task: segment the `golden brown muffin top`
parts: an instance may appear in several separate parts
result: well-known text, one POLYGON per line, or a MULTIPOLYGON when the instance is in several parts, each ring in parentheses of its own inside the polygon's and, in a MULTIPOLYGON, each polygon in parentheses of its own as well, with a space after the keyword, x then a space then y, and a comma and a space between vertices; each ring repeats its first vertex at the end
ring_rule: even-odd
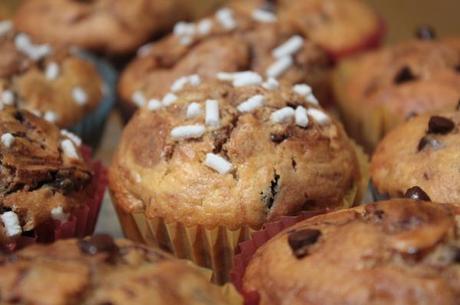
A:
POLYGON ((62 132, 54 125, 24 110, 18 110, 12 107, 5 107, 0 112, 0 244, 18 236, 23 232, 31 231, 41 224, 52 219, 65 221, 71 211, 85 202, 88 197, 86 186, 90 183, 93 174, 80 153, 80 142, 78 138, 69 132, 62 132))
MULTIPOLYGON (((345 60, 339 65, 334 77, 334 90, 339 104, 346 116, 356 124, 361 124, 364 134, 366 129, 376 129, 375 131, 380 137, 412 115, 416 114, 454 109, 460 97, 460 52, 450 44, 435 40, 414 40, 392 46, 354 58, 345 60)), ((369 148, 375 148, 378 137, 361 139, 369 148)))
POLYGON ((178 22, 173 33, 156 43, 146 45, 139 50, 138 55, 128 66, 122 74, 119 85, 119 92, 123 99, 132 106, 142 106, 149 98, 157 98, 165 94, 178 78, 196 73, 206 79, 213 79, 218 72, 230 72, 250 70, 255 71, 266 77, 272 77, 292 84, 303 82, 310 84, 318 95, 323 96, 329 75, 330 61, 324 52, 310 40, 285 27, 285 22, 279 22, 277 16, 264 1, 237 1, 230 6, 219 10, 212 16, 193 23, 178 22))
POLYGON ((298 305, 302 304, 319 305, 359 304, 366 305, 400 305, 423 304, 456 305, 460 297, 460 210, 452 205, 410 200, 399 199, 366 205, 319 216, 301 222, 277 235, 256 251, 246 270, 244 278, 244 289, 248 291, 258 291, 261 297, 260 305, 298 305))
POLYGON ((9 21, 0 21, 0 102, 7 105, 14 104, 21 108, 25 108, 42 116, 49 121, 57 124, 62 127, 71 127, 84 117, 87 113, 96 108, 102 98, 102 82, 95 67, 89 62, 71 53, 69 49, 48 44, 35 44, 28 35, 15 31, 9 21))
POLYGON ((453 111, 437 114, 426 114, 415 117, 391 131, 379 144, 372 158, 371 167, 371 175, 373 183, 380 192, 395 197, 400 196, 406 192, 410 187, 417 186, 421 187, 433 201, 460 204, 460 190, 457 184, 460 174, 457 168, 460 164, 460 156, 458 152, 460 148, 460 136, 459 132, 460 120, 460 112, 453 111))
POLYGON ((213 8, 220 0, 209 0, 193 1, 196 7, 191 7, 190 1, 180 0, 83 0, 26 0, 19 8, 15 18, 15 23, 20 30, 30 34, 39 41, 53 42, 77 46, 86 49, 113 54, 129 54, 153 35, 162 33, 171 27, 176 21, 202 14, 213 8))
POLYGON ((175 305, 219 305, 227 304, 217 287, 211 285, 200 270, 182 261, 177 260, 158 250, 148 248, 126 240, 113 240, 109 235, 97 235, 83 240, 70 239, 58 241, 50 245, 33 245, 11 255, 0 257, 0 304, 8 304, 29 305, 33 304, 46 305, 71 305, 76 304, 87 305, 106 304, 121 305, 142 304, 175 305))
POLYGON ((292 86, 279 84, 271 90, 258 74, 251 72, 219 75, 229 81, 210 81, 187 85, 176 94, 168 93, 161 101, 153 100, 133 117, 125 129, 110 171, 110 185, 116 201, 126 211, 144 211, 148 217, 162 217, 169 221, 178 221, 190 225, 200 224, 209 227, 220 225, 237 228, 243 225, 258 227, 266 221, 305 210, 341 207, 352 203, 358 190, 361 176, 355 149, 340 124, 308 99, 310 90, 306 85, 292 86))

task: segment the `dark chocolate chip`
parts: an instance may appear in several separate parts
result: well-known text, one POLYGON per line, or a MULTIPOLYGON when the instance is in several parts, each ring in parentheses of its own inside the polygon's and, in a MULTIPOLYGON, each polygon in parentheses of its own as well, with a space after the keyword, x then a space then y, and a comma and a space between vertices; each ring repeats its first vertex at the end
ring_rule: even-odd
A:
POLYGON ((436 39, 436 34, 434 28, 429 25, 422 25, 418 27, 416 31, 416 37, 421 40, 432 40, 436 39))
POLYGON ((431 201, 430 197, 419 187, 418 186, 414 186, 414 187, 409 188, 406 192, 404 196, 406 198, 412 199, 414 200, 431 201))
POLYGON ((293 231, 288 234, 288 243, 295 256, 300 259, 308 255, 308 247, 316 243, 322 234, 320 230, 314 229, 301 229, 303 230, 293 231))
POLYGON ((413 74, 411 70, 408 66, 405 66, 405 67, 401 69, 399 73, 395 76, 394 82, 397 84, 401 84, 407 82, 413 81, 417 79, 416 78, 413 74))
POLYGON ((420 139, 420 140, 417 148, 419 152, 423 150, 424 148, 429 147, 430 147, 436 150, 437 149, 441 148, 442 146, 441 142, 429 136, 425 136, 420 139))
POLYGON ((439 134, 446 134, 453 130, 455 126, 454 122, 451 120, 447 118, 440 116, 432 116, 429 121, 428 128, 428 133, 439 134))
POLYGON ((119 249, 114 240, 110 235, 106 234, 97 234, 88 239, 79 240, 79 245, 81 252, 90 255, 95 255, 99 253, 108 253, 111 257, 119 253, 119 249))
POLYGON ((282 142, 288 138, 288 135, 284 133, 282 134, 277 134, 273 133, 269 136, 271 137, 271 141, 278 144, 282 142))
POLYGON ((456 263, 460 263, 460 247, 455 247, 454 250, 454 262, 456 263))

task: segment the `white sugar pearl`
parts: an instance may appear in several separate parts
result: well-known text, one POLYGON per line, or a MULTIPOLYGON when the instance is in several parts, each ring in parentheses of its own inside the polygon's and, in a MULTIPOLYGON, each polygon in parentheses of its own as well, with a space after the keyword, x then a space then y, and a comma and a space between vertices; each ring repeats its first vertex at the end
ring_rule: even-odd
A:
POLYGON ((205 128, 203 125, 197 124, 195 125, 185 125, 176 127, 171 130, 171 137, 176 140, 185 139, 196 138, 200 138, 205 132, 205 128))
POLYGON ((278 123, 282 123, 287 121, 294 117, 295 114, 295 110, 293 108, 289 107, 285 107, 276 111, 271 114, 271 121, 276 124, 278 123))
POLYGON ((328 115, 319 109, 311 108, 307 110, 308 115, 312 117, 315 121, 321 125, 324 125, 329 123, 330 121, 330 119, 328 115))
POLYGON ((219 104, 217 100, 213 100, 209 99, 211 100, 206 100, 205 105, 206 105, 205 114, 205 121, 206 125, 217 128, 217 126, 218 128, 220 123, 219 110, 219 104))
POLYGON ((292 57, 288 56, 284 56, 286 57, 282 57, 272 64, 272 65, 267 68, 266 72, 266 76, 270 78, 275 78, 275 79, 279 77, 283 74, 293 65, 293 61, 292 57))
POLYGON ((252 18, 256 21, 264 23, 271 23, 276 22, 277 19, 275 15, 272 13, 268 11, 260 9, 255 9, 252 14, 252 18))
POLYGON ((19 220, 18 216, 15 212, 11 211, 9 211, 0 215, 0 217, 4 225, 6 233, 6 235, 10 237, 19 235, 22 233, 22 229, 19 220))
POLYGON ((57 113, 56 113, 52 111, 46 111, 44 115, 44 119, 49 122, 54 123, 58 120, 58 116, 57 113))
POLYGON ((188 105, 186 113, 186 117, 189 119, 194 118, 200 115, 201 113, 201 108, 200 104, 196 103, 197 102, 193 102, 189 105, 188 105))
POLYGON ((185 76, 178 78, 172 85, 171 88, 170 88, 172 92, 178 92, 182 90, 187 83, 188 82, 188 78, 185 76))
POLYGON ((207 153, 206 158, 204 162, 205 165, 213 169, 219 173, 223 175, 229 173, 233 168, 232 164, 225 159, 218 155, 211 153, 207 153))
POLYGON ((217 20, 225 30, 232 30, 236 28, 237 24, 236 25, 236 21, 233 16, 233 12, 231 9, 227 8, 223 8, 218 11, 217 10, 216 16, 217 20))
POLYGON ((78 105, 82 106, 86 104, 88 100, 88 97, 86 92, 80 87, 75 87, 72 91, 72 96, 74 100, 78 105))
POLYGON ((177 96, 175 94, 171 93, 167 93, 163 98, 162 100, 162 104, 167 107, 173 104, 177 100, 177 96))
POLYGON ((263 106, 265 99, 266 98, 262 95, 255 95, 238 105, 237 109, 241 112, 251 112, 260 107, 263 106))
POLYGON ((61 133, 60 131, 61 135, 70 139, 75 145, 80 146, 81 146, 82 142, 81 138, 79 137, 75 134, 67 130, 63 129, 62 128, 61 133))
POLYGON ((150 111, 154 111, 159 109, 163 107, 163 104, 157 99, 150 99, 147 104, 147 109, 150 111))
POLYGON ((198 34, 203 35, 208 35, 211 31, 213 26, 213 22, 209 19, 204 19, 197 24, 197 30, 198 34))
POLYGON ((69 217, 69 214, 64 212, 63 208, 64 207, 61 206, 51 209, 51 218, 55 220, 57 220, 63 223, 67 221, 69 217))
POLYGON ((13 105, 15 100, 15 96, 13 92, 10 90, 5 90, 1 93, 0 98, 1 102, 5 105, 13 105))
POLYGON ((294 54, 299 51, 302 47, 304 42, 304 40, 301 36, 297 35, 294 35, 284 43, 273 50, 272 53, 273 57, 277 58, 281 58, 286 56, 290 56, 294 54))
POLYGON ((312 93, 312 88, 306 84, 297 84, 293 86, 293 91, 297 94, 305 97, 312 93))
POLYGON ((278 88, 279 86, 279 82, 274 78, 268 78, 262 85, 262 87, 268 90, 274 90, 278 88))
POLYGON ((56 62, 52 62, 48 64, 45 71, 45 75, 48 80, 54 80, 58 78, 60 70, 59 66, 56 62))
POLYGON ((304 128, 308 126, 309 120, 307 114, 307 110, 302 106, 298 106, 295 111, 295 119, 296 125, 297 125, 304 128))
POLYGON ((263 80, 261 76, 257 73, 250 71, 244 71, 246 72, 242 72, 236 73, 234 74, 233 85, 234 87, 238 87, 256 85, 261 85, 263 80))
POLYGON ((146 101, 146 99, 144 95, 140 90, 135 90, 137 91, 134 91, 131 97, 131 99, 134 103, 135 104, 139 107, 143 107, 145 105, 146 101))
POLYGON ((76 149, 72 141, 68 139, 66 139, 61 141, 60 146, 65 156, 72 159, 78 159, 79 157, 76 149))
POLYGON ((10 148, 13 144, 15 140, 15 137, 10 133, 4 133, 1 137, 0 139, 2 143, 5 147, 10 148))

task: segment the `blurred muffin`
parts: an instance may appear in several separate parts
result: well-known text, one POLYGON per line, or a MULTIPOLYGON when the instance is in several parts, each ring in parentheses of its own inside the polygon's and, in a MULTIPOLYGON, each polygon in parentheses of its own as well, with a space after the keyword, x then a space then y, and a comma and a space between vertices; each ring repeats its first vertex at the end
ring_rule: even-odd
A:
POLYGON ((291 86, 262 81, 262 77, 254 72, 218 74, 229 81, 209 81, 198 84, 188 84, 180 91, 166 94, 162 101, 152 100, 134 116, 125 129, 110 170, 110 189, 126 235, 132 239, 160 245, 179 256, 192 259, 201 265, 214 268, 219 282, 226 279, 234 248, 239 240, 246 239, 250 231, 258 229, 265 223, 287 215, 295 215, 304 210, 334 209, 349 206, 360 199, 362 173, 355 148, 338 122, 308 100, 309 93, 307 85, 291 86))
POLYGON ((186 263, 172 258, 162 252, 139 245, 126 240, 113 240, 109 235, 98 235, 80 240, 72 239, 59 241, 50 245, 34 245, 8 256, 0 257, 0 303, 5 305, 14 304, 35 304, 58 305, 84 304, 141 305, 146 304, 173 305, 216 305, 231 304, 226 301, 218 288, 210 284, 200 270, 186 263))
POLYGON ((355 208, 318 216, 296 224, 277 235, 259 248, 248 265, 243 280, 245 291, 256 291, 260 297, 260 305, 288 305, 313 304, 330 305, 343 304, 366 305, 395 305, 430 304, 451 305, 458 304, 460 293, 460 270, 459 266, 460 248, 460 210, 456 206, 428 202, 399 199, 366 205, 355 208))
POLYGON ((3 104, 10 105, 14 104, 20 107, 25 108, 64 128, 69 128, 81 121, 87 114, 97 108, 102 98, 102 81, 96 69, 90 62, 72 54, 68 48, 63 48, 46 44, 36 44, 25 34, 14 31, 9 21, 2 21, 0 25, 0 30, 4 29, 0 36, 0 100, 3 104))
POLYGON ((385 27, 383 21, 376 12, 366 1, 358 0, 281 0, 277 1, 281 18, 286 20, 292 30, 310 38, 315 43, 327 52, 334 60, 338 60, 350 55, 378 46, 382 40, 385 33, 385 27))
POLYGON ((100 168, 96 165, 82 149, 80 138, 66 131, 61 131, 54 125, 24 110, 20 110, 7 106, 3 106, 0 116, 0 161, 1 165, 0 194, 0 248, 17 248, 22 243, 22 239, 32 239, 40 242, 49 241, 62 237, 84 236, 93 232, 105 185, 100 168))
POLYGON ((421 113, 455 109, 460 97, 460 52, 450 44, 433 40, 415 40, 400 44, 344 61, 340 64, 335 73, 333 85, 337 103, 349 134, 356 139, 369 151, 373 150, 381 138, 390 130, 411 116, 421 113))
POLYGON ((210 11, 222 0, 201 0, 197 1, 175 0, 93 0, 85 1, 63 0, 25 0, 19 8, 15 17, 15 23, 19 30, 26 32, 39 41, 73 45, 89 50, 117 55, 129 54, 151 37, 166 31, 178 20, 197 17, 210 11))
POLYGON ((433 115, 426 114, 415 117, 391 131, 378 145, 372 158, 371 169, 371 175, 374 186, 380 193, 394 197, 400 197, 409 189, 416 186, 422 189, 432 201, 460 204, 460 191, 457 182, 460 177, 458 169, 460 165, 460 136, 459 132, 460 120, 460 112, 452 112, 454 111, 433 115))
POLYGON ((14 15, 15 11, 16 11, 19 4, 20 4, 20 0, 2 0, 0 3, 0 20, 9 19, 11 19, 14 15))
POLYGON ((172 34, 157 43, 149 44, 140 49, 137 56, 127 67, 121 75, 118 90, 121 97, 121 104, 125 117, 129 118, 139 106, 144 105, 151 98, 158 98, 177 87, 188 76, 196 74, 205 79, 213 79, 218 72, 230 72, 251 70, 289 84, 308 83, 321 101, 328 101, 331 62, 324 52, 311 41, 286 28, 283 23, 277 21, 277 16, 262 6, 257 5, 257 1, 237 1, 233 6, 219 10, 215 15, 201 20, 195 23, 177 23, 172 34))

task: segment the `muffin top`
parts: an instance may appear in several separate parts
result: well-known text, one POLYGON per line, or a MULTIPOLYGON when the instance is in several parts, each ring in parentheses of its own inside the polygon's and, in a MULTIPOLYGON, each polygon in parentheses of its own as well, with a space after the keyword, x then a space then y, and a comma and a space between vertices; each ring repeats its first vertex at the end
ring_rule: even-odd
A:
POLYGON ((5 243, 28 231, 33 230, 46 221, 53 220, 65 221, 73 209, 86 202, 89 194, 88 186, 92 179, 93 174, 80 153, 80 140, 74 135, 65 131, 61 131, 54 125, 24 110, 18 110, 12 107, 6 106, 0 112, 0 236, 0 245, 5 243))
POLYGON ((219 73, 220 81, 216 80, 204 82, 189 80, 180 92, 166 94, 161 101, 153 99, 133 117, 125 129, 110 171, 110 186, 117 202, 127 211, 144 211, 147 216, 164 218, 170 221, 179 221, 188 225, 199 224, 211 227, 222 225, 237 228, 244 224, 257 228, 266 221, 305 210, 341 207, 347 203, 352 204, 359 187, 361 174, 355 149, 338 122, 320 109, 310 98, 312 89, 305 85, 292 86, 262 81, 262 77, 254 72, 247 71, 233 74, 219 73))
POLYGON ((460 174, 457 168, 460 164, 460 156, 458 152, 460 148, 460 136, 459 132, 460 120, 460 112, 451 111, 434 115, 426 114, 415 117, 391 131, 379 144, 372 158, 371 167, 371 174, 372 180, 378 191, 393 197, 400 196, 413 186, 418 186, 424 190, 433 201, 460 204, 460 190, 457 184, 460 174))
POLYGON ((278 9, 281 18, 285 20, 293 31, 298 32, 309 38, 323 49, 334 59, 339 59, 365 49, 378 46, 385 32, 385 28, 383 22, 372 7, 362 0, 310 0, 306 1, 290 0, 278 0, 278 9))
POLYGON ((190 1, 180 0, 94 0, 77 1, 73 0, 25 0, 19 8, 15 18, 15 24, 20 30, 30 34, 35 38, 43 42, 53 42, 77 46, 85 49, 118 55, 130 53, 147 40, 154 35, 165 31, 169 28, 178 20, 191 17, 195 14, 202 14, 213 7, 218 0, 209 0, 193 1, 198 8, 192 9, 190 1))
MULTIPOLYGON (((392 46, 344 61, 339 65, 334 78, 334 89, 338 101, 346 115, 359 122, 372 120, 380 135, 384 135, 388 131, 412 115, 420 113, 455 109, 460 97, 460 49, 455 48, 452 43, 434 40, 414 40, 392 46)), ((373 143, 366 143, 370 146, 375 146, 378 139, 372 139, 373 143)), ((370 128, 371 122, 362 125, 363 129, 370 128)))
POLYGON ((261 298, 260 305, 276 304, 297 305, 303 304, 320 305, 344 304, 367 305, 396 305, 429 304, 452 305, 457 304, 460 296, 460 211, 456 206, 414 200, 397 199, 362 206, 315 217, 299 223, 277 235, 257 250, 249 264, 244 275, 243 283, 245 291, 257 291, 261 298))
POLYGON ((213 305, 229 304, 223 297, 218 288, 211 285, 200 270, 184 262, 170 257, 162 252, 125 240, 114 241, 109 235, 97 235, 83 240, 70 239, 58 241, 50 245, 33 245, 8 256, 0 256, 0 303, 6 305, 10 304, 27 305, 34 304, 47 305, 98 304, 131 305, 155 304, 162 305, 172 304, 213 305))
POLYGON ((150 98, 157 98, 168 92, 176 80, 192 74, 197 74, 206 79, 214 78, 217 72, 230 72, 252 70, 269 77, 293 84, 301 82, 305 82, 311 85, 317 95, 321 97, 325 95, 330 62, 325 53, 310 40, 286 28, 286 23, 279 21, 277 16, 269 8, 264 1, 237 1, 230 6, 217 11, 214 15, 193 23, 178 22, 173 33, 156 43, 146 45, 138 50, 138 55, 128 66, 122 74, 119 85, 119 92, 125 102, 130 103, 132 107, 141 106, 150 98))
POLYGON ((70 127, 76 123, 87 113, 97 107, 102 97, 102 81, 95 67, 89 62, 71 53, 70 49, 46 44, 35 44, 28 35, 14 31, 10 21, 0 21, 0 102, 5 105, 16 105, 21 108, 25 108, 62 127, 70 127))

